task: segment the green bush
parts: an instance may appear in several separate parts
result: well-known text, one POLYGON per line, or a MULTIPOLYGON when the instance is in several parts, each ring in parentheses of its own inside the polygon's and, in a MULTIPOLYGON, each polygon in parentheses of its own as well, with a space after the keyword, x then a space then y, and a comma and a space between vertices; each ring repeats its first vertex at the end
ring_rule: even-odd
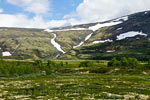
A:
POLYGON ((128 58, 129 65, 134 67, 138 65, 139 63, 139 61, 135 58, 128 58))
POLYGON ((20 62, 16 61, 7 61, 7 62, 3 60, 0 60, 0 76, 18 76, 22 75, 31 74, 40 73, 40 70, 31 63, 20 62))
POLYGON ((124 58, 121 58, 121 60, 117 60, 116 58, 111 59, 108 63, 108 66, 120 66, 125 67, 129 66, 132 67, 136 67, 139 63, 139 61, 135 58, 129 58, 127 59, 126 57, 122 57, 124 58))
POLYGON ((79 67, 93 67, 94 63, 93 65, 93 62, 87 61, 83 61, 85 62, 81 62, 79 65, 79 67))
POLYGON ((124 58, 121 58, 120 62, 121 66, 125 66, 125 67, 129 65, 128 59, 126 57, 122 57, 124 58))
POLYGON ((110 68, 106 67, 99 67, 101 68, 97 68, 90 71, 92 73, 106 73, 110 71, 110 68))
POLYGON ((115 58, 113 58, 108 62, 108 66, 120 66, 120 62, 115 58))
POLYGON ((42 61, 43 60, 35 60, 34 65, 35 63, 35 66, 39 67, 41 70, 44 66, 44 65, 42 61))

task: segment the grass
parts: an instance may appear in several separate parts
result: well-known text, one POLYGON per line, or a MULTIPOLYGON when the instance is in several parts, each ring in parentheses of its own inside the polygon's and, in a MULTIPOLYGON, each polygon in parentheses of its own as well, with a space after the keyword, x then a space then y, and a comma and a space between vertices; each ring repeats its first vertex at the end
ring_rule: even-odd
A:
POLYGON ((77 45, 82 41, 84 40, 86 36, 92 32, 93 31, 83 30, 75 31, 77 30, 73 31, 68 31, 56 32, 57 37, 56 40, 62 47, 63 50, 68 51, 71 49, 72 49, 72 47, 77 45))
MULTIPOLYGON (((18 100, 49 100, 47 99, 54 100, 97 100, 101 99, 103 100, 107 99, 112 100, 116 99, 123 100, 149 100, 150 98, 150 68, 148 64, 147 66, 147 62, 141 62, 139 66, 134 67, 107 67, 107 61, 95 60, 96 61, 90 60, 88 62, 90 62, 94 64, 89 64, 92 66, 83 66, 85 67, 79 66, 81 62, 85 62, 87 60, 54 60, 55 64, 59 64, 62 66, 57 67, 53 73, 49 75, 42 74, 38 73, 26 74, 15 77, 16 76, 4 77, 0 77, 0 99, 11 100, 17 99, 18 100)), ((30 63, 32 66, 32 61, 28 62, 22 61, 20 63, 27 66, 27 63, 30 63)), ((7 60, 6 62, 15 62, 13 61, 7 60)), ((44 62, 45 65, 48 62, 44 62)))
POLYGON ((64 55, 60 56, 59 60, 60 59, 76 59, 99 60, 109 60, 114 57, 119 58, 119 59, 123 57, 134 57, 140 60, 146 61, 150 59, 150 47, 149 42, 150 44, 149 37, 144 38, 142 37, 138 40, 130 39, 119 41, 114 41, 111 43, 101 43, 92 45, 88 45, 86 44, 78 48, 74 49, 73 49, 69 52, 68 52, 64 55), (115 50, 115 52, 110 53, 106 52, 108 50, 115 50))
POLYGON ((38 99, 42 99, 49 100, 47 99, 60 100, 58 99, 64 100, 68 100, 72 99, 79 100, 88 100, 92 99, 96 100, 101 99, 116 99, 137 100, 137 96, 140 99, 144 100, 148 100, 150 97, 149 98, 150 88, 150 76, 148 75, 140 75, 136 76, 132 75, 133 76, 127 75, 123 75, 125 76, 119 75, 114 75, 108 76, 110 75, 96 74, 74 74, 70 73, 72 74, 56 74, 49 76, 45 77, 31 78, 8 79, 1 79, 0 83, 1 89, 1 94, 2 96, 0 98, 15 99, 34 99, 32 100, 38 99))
POLYGON ((18 28, 20 29, 14 28, 6 28, 7 30, 0 31, 0 49, 1 47, 0 53, 0 57, 2 57, 2 52, 7 51, 8 51, 13 55, 10 57, 4 57, 2 58, 17 59, 40 59, 38 58, 45 59, 50 59, 55 57, 59 52, 54 47, 51 43, 50 41, 53 37, 53 35, 41 29, 24 29, 18 28))

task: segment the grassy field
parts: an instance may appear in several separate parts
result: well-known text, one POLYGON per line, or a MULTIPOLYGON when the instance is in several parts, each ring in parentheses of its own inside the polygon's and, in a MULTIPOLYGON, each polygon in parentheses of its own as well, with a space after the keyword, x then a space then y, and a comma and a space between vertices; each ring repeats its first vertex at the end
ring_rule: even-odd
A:
MULTIPOLYGON (((17 67, 18 68, 19 66, 24 68, 26 66, 34 67, 35 68, 31 68, 31 70, 36 70, 30 73, 18 74, 14 75, 16 76, 10 74, 5 76, 4 75, 0 77, 0 100, 107 100, 117 100, 115 99, 124 100, 149 100, 150 98, 150 68, 148 64, 147 66, 147 62, 140 62, 140 65, 139 65, 135 67, 108 67, 107 65, 107 61, 88 61, 88 62, 92 63, 92 65, 87 67, 88 66, 81 66, 79 65, 83 62, 87 62, 87 61, 81 60, 76 61, 74 60, 62 60, 64 61, 54 60, 56 61, 51 61, 60 67, 54 68, 53 72, 49 75, 48 75, 44 73, 44 69, 39 69, 35 63, 35 61, 26 62, 24 61, 17 61, 19 63, 17 67)), ((15 61, 7 60, 6 62, 10 64, 14 63, 15 61)), ((46 61, 42 64, 47 65, 46 61)), ((20 70, 24 70, 25 69, 20 69, 20 70)), ((28 67, 26 69, 27 71, 28 67)))

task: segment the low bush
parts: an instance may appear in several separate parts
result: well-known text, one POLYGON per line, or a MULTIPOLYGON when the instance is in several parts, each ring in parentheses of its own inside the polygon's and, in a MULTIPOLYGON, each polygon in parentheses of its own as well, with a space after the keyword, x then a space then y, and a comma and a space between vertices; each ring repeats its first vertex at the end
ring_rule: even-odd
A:
POLYGON ((85 62, 81 62, 79 65, 79 67, 93 67, 94 63, 93 65, 93 62, 89 61, 83 61, 85 62))
POLYGON ((127 67, 128 66, 135 67, 139 65, 139 61, 135 58, 128 58, 125 57, 121 58, 121 60, 117 60, 116 58, 111 59, 108 63, 108 66, 118 66, 127 67))

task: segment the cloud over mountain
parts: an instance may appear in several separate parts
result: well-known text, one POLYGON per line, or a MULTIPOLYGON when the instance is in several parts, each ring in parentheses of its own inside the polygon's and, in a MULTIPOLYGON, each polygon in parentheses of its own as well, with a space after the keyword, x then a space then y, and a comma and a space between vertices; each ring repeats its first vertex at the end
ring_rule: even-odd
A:
MULTIPOLYGON (((67 25, 72 25, 86 23, 94 22, 103 21, 126 15, 137 12, 148 10, 150 10, 150 0, 83 0, 78 6, 71 14, 66 14, 65 13, 64 18, 58 20, 56 19, 46 19, 46 21, 44 17, 51 14, 53 9, 52 6, 53 8, 51 1, 53 0, 6 0, 9 4, 23 8, 23 12, 19 13, 5 13, 5 9, 1 8, 0 9, 0 27, 18 27, 35 28, 39 28, 56 27, 67 25), (33 15, 32 17, 27 14, 28 13, 32 13, 33 15)), ((2 1, 0 0, 0 4, 2 1)))
POLYGON ((150 10, 150 0, 83 0, 83 1, 77 8, 76 12, 79 18, 83 21, 88 22, 99 21, 103 21, 114 18, 122 16, 133 13, 147 10, 150 10))

